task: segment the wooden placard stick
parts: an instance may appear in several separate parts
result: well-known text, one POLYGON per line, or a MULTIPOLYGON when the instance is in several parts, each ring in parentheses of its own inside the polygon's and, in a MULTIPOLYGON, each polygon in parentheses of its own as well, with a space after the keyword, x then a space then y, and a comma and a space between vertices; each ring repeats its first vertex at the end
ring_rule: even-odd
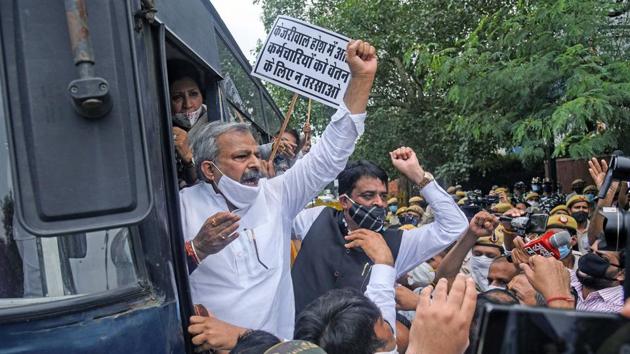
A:
POLYGON ((241 113, 236 109, 234 110, 236 113, 237 117, 240 122, 241 123, 245 123, 245 121, 241 113))
MULTIPOLYGON (((308 105, 307 114, 305 125, 310 125, 310 119, 311 113, 312 101, 309 97, 308 101, 308 105)), ((305 133, 304 140, 305 143, 310 137, 310 131, 307 133, 305 133)))
POLYGON ((284 120, 279 133, 275 140, 271 154, 268 161, 273 162, 280 144, 281 139, 288 125, 290 118, 292 114, 298 97, 299 97, 297 93, 294 93, 287 112, 286 112, 284 120))

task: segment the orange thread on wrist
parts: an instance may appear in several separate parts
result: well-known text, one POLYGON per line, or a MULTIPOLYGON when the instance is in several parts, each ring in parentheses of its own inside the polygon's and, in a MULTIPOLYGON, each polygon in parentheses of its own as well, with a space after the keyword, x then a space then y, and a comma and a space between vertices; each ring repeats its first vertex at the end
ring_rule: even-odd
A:
POLYGON ((564 301, 572 303, 576 302, 574 301, 576 300, 571 297, 563 296, 553 296, 555 297, 550 297, 547 299, 546 300, 548 306, 549 304, 550 306, 551 302, 558 301, 564 301))

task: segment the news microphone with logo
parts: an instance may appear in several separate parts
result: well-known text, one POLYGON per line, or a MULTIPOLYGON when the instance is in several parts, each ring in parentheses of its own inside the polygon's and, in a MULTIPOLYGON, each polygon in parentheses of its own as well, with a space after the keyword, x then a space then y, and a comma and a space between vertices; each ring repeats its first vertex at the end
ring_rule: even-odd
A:
POLYGON ((546 257, 555 257, 556 259, 560 259, 560 253, 559 248, 563 246, 568 245, 571 239, 571 234, 567 231, 563 231, 557 232, 553 230, 548 231, 540 237, 525 244, 524 249, 530 256, 539 255, 546 257))

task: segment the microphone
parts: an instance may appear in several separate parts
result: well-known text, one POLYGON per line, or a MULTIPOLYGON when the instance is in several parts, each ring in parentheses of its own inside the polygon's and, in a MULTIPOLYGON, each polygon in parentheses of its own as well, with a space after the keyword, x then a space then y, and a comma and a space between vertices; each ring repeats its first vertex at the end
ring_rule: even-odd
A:
POLYGON ((559 248, 563 246, 568 245, 571 239, 571 236, 568 231, 563 231, 557 232, 553 230, 548 231, 540 237, 525 244, 524 249, 530 256, 539 255, 546 257, 553 257, 560 260, 560 253, 559 248))

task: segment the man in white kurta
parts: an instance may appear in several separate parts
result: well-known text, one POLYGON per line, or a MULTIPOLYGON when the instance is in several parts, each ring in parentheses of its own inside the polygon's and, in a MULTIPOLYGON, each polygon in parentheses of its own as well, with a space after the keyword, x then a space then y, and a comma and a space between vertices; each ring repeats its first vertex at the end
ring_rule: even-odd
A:
MULTIPOLYGON (((290 238, 293 219, 316 194, 344 168, 357 140, 364 128, 365 110, 376 67, 375 49, 364 42, 350 44, 347 51, 352 77, 342 105, 334 115, 318 142, 307 155, 284 174, 272 179, 260 179, 253 195, 251 186, 242 186, 252 198, 237 201, 225 197, 238 194, 238 185, 228 185, 219 179, 210 180, 182 190, 180 196, 183 232, 187 242, 195 239, 208 219, 217 213, 229 211, 239 216, 237 231, 239 235, 219 251, 204 258, 190 276, 190 285, 194 303, 202 304, 217 318, 240 327, 265 330, 281 338, 292 338, 294 323, 294 300, 290 269, 290 238)), ((212 162, 217 171, 226 170, 221 164, 212 162)))

